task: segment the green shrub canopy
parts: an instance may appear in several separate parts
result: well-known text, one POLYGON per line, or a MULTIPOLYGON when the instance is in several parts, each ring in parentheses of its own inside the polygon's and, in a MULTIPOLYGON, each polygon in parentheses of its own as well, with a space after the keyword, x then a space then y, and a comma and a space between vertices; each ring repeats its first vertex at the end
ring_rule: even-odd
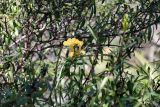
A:
POLYGON ((158 63, 151 63, 144 58, 140 53, 135 52, 135 49, 142 48, 142 44, 150 42, 153 37, 154 30, 160 22, 160 0, 1 0, 0 3, 0 78, 0 106, 8 107, 13 106, 15 107, 22 106, 30 107, 35 106, 76 107, 133 107, 137 106, 150 107, 158 107, 160 104, 160 86, 159 65, 158 63), (128 63, 134 54, 139 62, 138 64, 132 64, 128 63), (64 41, 70 40, 76 38, 73 45, 64 45, 64 41), (83 50, 83 54, 80 52, 83 50), (72 58, 70 57, 72 53, 72 58))

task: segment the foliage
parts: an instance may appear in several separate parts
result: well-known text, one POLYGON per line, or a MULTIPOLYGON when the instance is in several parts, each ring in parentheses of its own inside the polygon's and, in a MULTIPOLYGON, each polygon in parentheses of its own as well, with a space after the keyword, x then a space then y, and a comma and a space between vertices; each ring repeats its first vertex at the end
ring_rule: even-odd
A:
MULTIPOLYGON (((160 105, 160 86, 159 63, 151 63, 144 58, 140 53, 135 53, 135 57, 138 61, 138 64, 129 63, 130 59, 137 48, 142 48, 142 44, 152 41, 153 31, 160 22, 160 4, 159 0, 1 0, 0 3, 0 80, 0 106, 8 107, 12 106, 16 107, 21 106, 31 106, 79 107, 129 107, 136 106, 152 107, 160 105), (76 38, 84 43, 82 48, 85 50, 85 54, 79 55, 72 58, 68 57, 69 51, 62 43, 69 38, 76 38)), ((72 48, 76 48, 73 45, 72 48)))

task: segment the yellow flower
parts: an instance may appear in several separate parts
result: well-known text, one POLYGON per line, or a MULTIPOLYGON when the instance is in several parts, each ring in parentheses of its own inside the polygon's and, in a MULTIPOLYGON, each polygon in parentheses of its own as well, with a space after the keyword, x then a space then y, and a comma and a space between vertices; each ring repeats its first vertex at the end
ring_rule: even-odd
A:
POLYGON ((79 56, 81 54, 83 43, 84 45, 83 41, 81 41, 75 38, 69 38, 68 40, 63 42, 64 47, 65 46, 68 46, 70 50, 69 53, 69 57, 72 58, 74 56, 79 56))

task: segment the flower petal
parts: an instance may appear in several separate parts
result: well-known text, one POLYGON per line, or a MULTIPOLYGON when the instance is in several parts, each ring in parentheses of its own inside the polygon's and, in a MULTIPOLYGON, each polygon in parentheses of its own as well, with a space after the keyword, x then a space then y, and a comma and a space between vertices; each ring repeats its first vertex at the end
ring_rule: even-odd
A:
POLYGON ((74 55, 74 51, 70 51, 69 53, 69 57, 72 58, 74 55))
POLYGON ((66 41, 64 41, 63 44, 64 46, 68 46, 68 42, 66 41))
POLYGON ((79 46, 82 46, 84 44, 83 41, 79 41, 79 46))

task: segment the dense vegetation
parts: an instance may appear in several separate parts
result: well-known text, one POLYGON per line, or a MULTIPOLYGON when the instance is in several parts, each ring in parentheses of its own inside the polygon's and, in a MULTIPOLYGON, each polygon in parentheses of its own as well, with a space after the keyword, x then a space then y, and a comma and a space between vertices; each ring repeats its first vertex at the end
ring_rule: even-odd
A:
POLYGON ((158 107, 160 104, 160 63, 152 63, 145 59, 141 53, 135 51, 136 49, 143 48, 142 44, 146 43, 150 43, 153 37, 154 30, 160 22, 160 0, 1 0, 0 3, 0 107, 12 107, 24 106, 28 107, 37 106, 44 107, 42 106, 67 107, 158 107), (132 57, 136 62, 131 62, 132 57))

